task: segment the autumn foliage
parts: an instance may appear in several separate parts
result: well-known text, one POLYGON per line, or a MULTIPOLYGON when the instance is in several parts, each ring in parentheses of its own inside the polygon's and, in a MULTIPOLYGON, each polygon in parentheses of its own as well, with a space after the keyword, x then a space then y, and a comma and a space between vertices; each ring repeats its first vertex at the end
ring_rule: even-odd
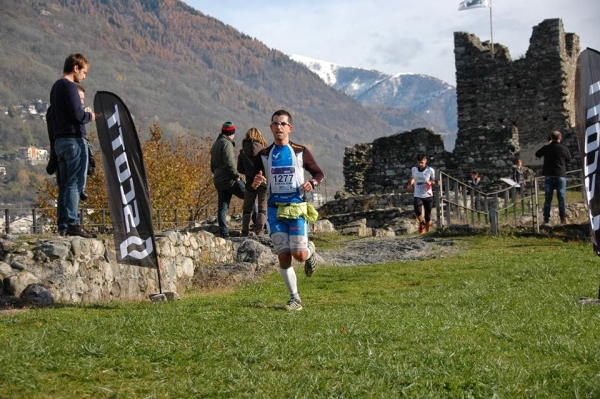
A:
POLYGON ((193 220, 198 220, 202 216, 202 211, 216 207, 216 193, 212 180, 212 174, 210 170, 210 150, 212 143, 209 137, 200 138, 191 136, 179 137, 172 143, 162 139, 162 132, 155 122, 150 130, 151 137, 142 147, 150 191, 151 200, 154 208, 169 209, 190 209, 193 220))

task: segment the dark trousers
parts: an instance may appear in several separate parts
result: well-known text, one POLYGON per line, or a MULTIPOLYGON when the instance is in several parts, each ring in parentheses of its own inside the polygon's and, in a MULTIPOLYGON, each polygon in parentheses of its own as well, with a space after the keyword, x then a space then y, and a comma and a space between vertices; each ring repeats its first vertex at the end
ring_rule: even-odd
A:
POLYGON ((224 190, 217 190, 218 198, 218 209, 217 218, 222 238, 229 238, 229 230, 227 224, 227 216, 231 199, 233 195, 241 199, 244 199, 245 185, 242 180, 237 180, 235 184, 228 189, 224 190))
POLYGON ((550 213, 553 196, 553 192, 556 191, 558 202, 559 216, 561 221, 564 221, 566 216, 566 206, 565 201, 567 181, 565 177, 545 176, 545 201, 543 209, 543 213, 544 223, 548 223, 550 218, 550 213))
POLYGON ((266 186, 260 186, 255 190, 248 186, 245 193, 244 198, 242 224, 242 234, 248 234, 249 230, 250 220, 254 222, 255 233, 260 234, 263 232, 265 226, 267 210, 268 190, 266 186))

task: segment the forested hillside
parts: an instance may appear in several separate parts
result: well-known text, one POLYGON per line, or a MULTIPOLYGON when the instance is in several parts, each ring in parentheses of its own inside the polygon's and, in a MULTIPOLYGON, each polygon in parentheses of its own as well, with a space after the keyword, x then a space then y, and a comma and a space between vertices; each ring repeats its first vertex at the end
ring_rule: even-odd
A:
MULTIPOLYGON (((194 135, 216 137, 223 121, 231 120, 239 127, 236 141, 241 142, 243 133, 251 126, 257 126, 270 140, 269 117, 274 110, 284 108, 293 112, 295 130, 291 139, 310 146, 328 176, 328 186, 332 190, 343 186, 342 167, 344 147, 372 140, 395 132, 387 123, 343 93, 329 87, 304 66, 291 60, 284 54, 176 0, 52 0, 40 1, 0 0, 0 53, 0 107, 6 108, 18 102, 33 99, 47 100, 51 85, 61 75, 63 59, 70 53, 81 52, 91 61, 91 67, 85 82, 90 105, 97 90, 113 91, 126 102, 135 118, 139 129, 146 138, 152 122, 157 122, 167 137, 176 137, 188 132, 194 135)), ((22 145, 13 123, 0 118, 0 147, 4 152, 9 145, 22 145)), ((32 135, 36 145, 47 145, 45 135, 36 130, 32 135)))

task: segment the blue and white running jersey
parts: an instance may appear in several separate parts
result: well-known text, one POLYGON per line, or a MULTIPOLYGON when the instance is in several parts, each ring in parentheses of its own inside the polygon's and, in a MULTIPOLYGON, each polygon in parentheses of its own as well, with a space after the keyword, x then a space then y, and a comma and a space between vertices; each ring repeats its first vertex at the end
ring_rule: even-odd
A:
POLYGON ((298 159, 298 154, 296 154, 290 145, 284 145, 282 146, 274 145, 267 159, 267 164, 265 168, 269 185, 270 194, 268 203, 271 207, 276 203, 296 203, 303 202, 302 193, 300 187, 304 180, 303 175, 302 158, 298 159))

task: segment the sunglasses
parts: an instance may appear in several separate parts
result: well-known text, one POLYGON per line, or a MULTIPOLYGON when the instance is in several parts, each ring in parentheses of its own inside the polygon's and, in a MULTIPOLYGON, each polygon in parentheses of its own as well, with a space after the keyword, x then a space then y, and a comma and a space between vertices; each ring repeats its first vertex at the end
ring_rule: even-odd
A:
POLYGON ((287 122, 271 122, 271 126, 283 126, 281 127, 291 126, 291 124, 287 122))

